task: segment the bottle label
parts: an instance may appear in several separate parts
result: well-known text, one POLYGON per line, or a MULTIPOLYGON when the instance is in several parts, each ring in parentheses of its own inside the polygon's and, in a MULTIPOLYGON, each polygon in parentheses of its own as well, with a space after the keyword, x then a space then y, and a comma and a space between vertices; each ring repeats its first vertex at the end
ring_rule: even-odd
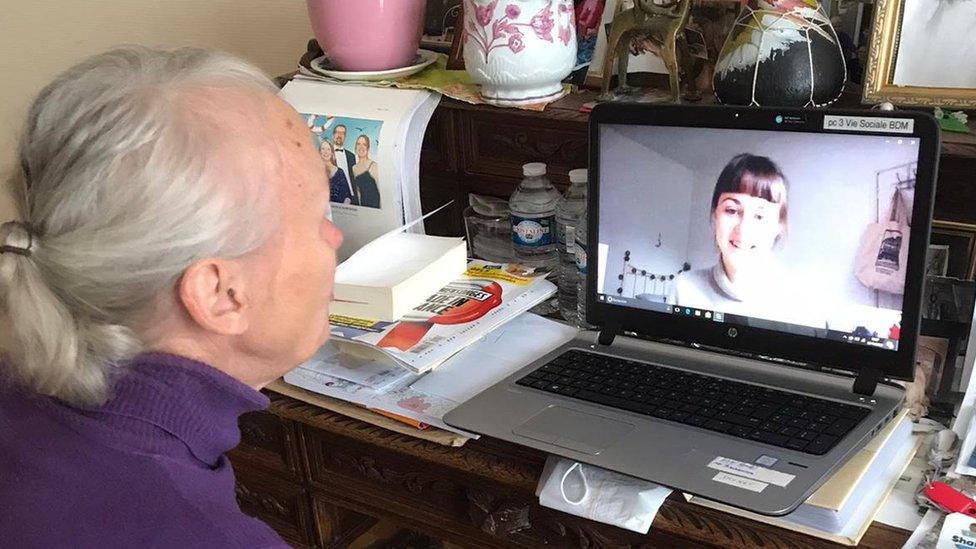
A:
POLYGON ((512 240, 515 245, 537 247, 547 246, 553 244, 553 228, 555 224, 554 216, 550 216, 534 218, 523 218, 512 214, 512 240))
POLYGON ((581 275, 585 275, 587 272, 587 255, 584 243, 576 241, 575 246, 575 257, 577 270, 581 275))
POLYGON ((569 254, 574 255, 576 246, 575 237, 575 227, 568 225, 564 225, 564 230, 563 241, 566 245, 566 252, 569 254))

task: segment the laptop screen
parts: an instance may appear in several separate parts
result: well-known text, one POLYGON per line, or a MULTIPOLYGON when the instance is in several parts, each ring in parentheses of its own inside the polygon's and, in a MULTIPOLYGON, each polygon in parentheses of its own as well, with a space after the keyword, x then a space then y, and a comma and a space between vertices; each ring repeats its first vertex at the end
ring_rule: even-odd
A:
POLYGON ((733 325, 741 325, 897 351, 901 327, 908 238, 920 146, 918 137, 616 124, 599 125, 599 201, 596 300, 608 304, 733 325))

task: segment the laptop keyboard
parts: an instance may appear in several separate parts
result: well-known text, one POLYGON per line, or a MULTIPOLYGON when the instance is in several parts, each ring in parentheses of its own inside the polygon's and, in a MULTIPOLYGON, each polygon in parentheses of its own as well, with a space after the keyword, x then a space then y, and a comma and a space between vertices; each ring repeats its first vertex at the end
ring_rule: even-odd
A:
POLYGON ((823 455, 870 413, 870 409, 701 374, 571 349, 517 381, 519 385, 738 437, 815 455, 823 455))

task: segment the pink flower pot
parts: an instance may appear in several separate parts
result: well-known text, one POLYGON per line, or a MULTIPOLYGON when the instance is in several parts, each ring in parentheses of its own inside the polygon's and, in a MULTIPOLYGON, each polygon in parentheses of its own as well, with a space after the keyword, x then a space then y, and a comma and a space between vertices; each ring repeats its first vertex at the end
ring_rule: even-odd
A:
POLYGON ((488 103, 504 106, 538 103, 557 99, 563 92, 561 81, 572 71, 576 58, 576 41, 573 0, 464 0, 464 66, 474 82, 481 84, 481 97, 488 103))
POLYGON ((307 0, 308 13, 315 38, 336 69, 348 71, 378 71, 399 68, 410 65, 418 49, 423 28, 426 0, 307 0))

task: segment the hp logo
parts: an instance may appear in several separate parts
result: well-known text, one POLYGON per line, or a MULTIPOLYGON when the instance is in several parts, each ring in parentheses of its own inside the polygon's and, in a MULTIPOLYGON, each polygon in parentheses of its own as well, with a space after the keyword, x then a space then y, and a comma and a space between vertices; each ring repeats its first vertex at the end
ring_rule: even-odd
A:
POLYGON ((729 329, 727 333, 730 338, 733 338, 737 337, 738 333, 737 329, 733 327, 729 329))

